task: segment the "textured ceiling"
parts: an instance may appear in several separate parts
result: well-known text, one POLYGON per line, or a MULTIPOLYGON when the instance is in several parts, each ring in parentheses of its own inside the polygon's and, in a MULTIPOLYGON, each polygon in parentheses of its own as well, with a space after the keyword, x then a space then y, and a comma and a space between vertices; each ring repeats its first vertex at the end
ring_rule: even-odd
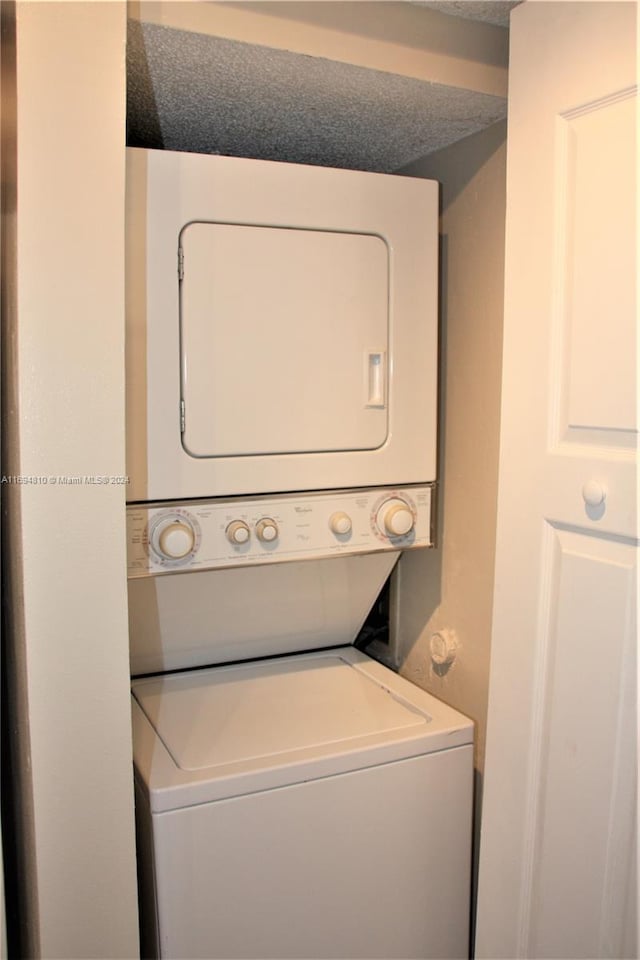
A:
POLYGON ((523 0, 412 0, 415 4, 427 7, 449 15, 485 22, 504 27, 509 27, 509 15, 512 8, 523 0))
POLYGON ((480 130, 506 115, 506 103, 503 98, 300 54, 130 20, 128 50, 128 145, 289 161, 391 173, 414 160, 480 130))

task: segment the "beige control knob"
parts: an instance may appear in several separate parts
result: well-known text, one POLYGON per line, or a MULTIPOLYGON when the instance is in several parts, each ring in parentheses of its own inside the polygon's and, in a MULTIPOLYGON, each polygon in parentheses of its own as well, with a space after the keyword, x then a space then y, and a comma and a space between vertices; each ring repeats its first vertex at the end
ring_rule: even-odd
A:
POLYGON ((275 521, 271 518, 262 518, 256 525, 256 534, 259 540, 263 542, 272 542, 278 538, 278 527, 275 521))
POLYGON ((167 559, 181 559, 187 556, 193 549, 195 540, 194 532, 190 525, 179 520, 175 520, 158 528, 153 537, 153 545, 158 554, 167 559))
POLYGON ((339 511, 332 514, 329 521, 329 525, 332 532, 337 535, 344 535, 350 533, 352 528, 352 522, 350 516, 343 511, 339 511))
POLYGON ((229 541, 235 545, 240 545, 247 542, 250 537, 250 531, 249 527, 244 521, 238 520, 234 520, 228 524, 226 531, 226 535, 229 541))
POLYGON ((406 502, 398 498, 391 498, 383 503, 377 512, 376 522, 381 532, 389 536, 396 537, 404 536, 411 532, 414 526, 414 517, 410 508, 406 502))

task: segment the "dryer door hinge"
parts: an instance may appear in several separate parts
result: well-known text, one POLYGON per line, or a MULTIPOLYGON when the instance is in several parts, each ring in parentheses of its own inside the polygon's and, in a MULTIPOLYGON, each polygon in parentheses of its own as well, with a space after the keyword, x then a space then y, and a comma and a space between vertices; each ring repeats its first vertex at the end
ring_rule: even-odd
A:
POLYGON ((178 280, 182 281, 184 277, 184 253, 183 248, 179 247, 178 252, 178 280))
POLYGON ((180 400, 180 428, 181 434, 185 432, 185 404, 184 400, 180 400))

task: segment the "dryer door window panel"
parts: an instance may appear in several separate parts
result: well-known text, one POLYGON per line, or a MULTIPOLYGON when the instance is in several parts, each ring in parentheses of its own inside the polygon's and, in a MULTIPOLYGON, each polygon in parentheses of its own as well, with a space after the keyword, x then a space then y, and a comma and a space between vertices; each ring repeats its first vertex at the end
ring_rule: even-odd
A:
POLYGON ((183 447, 191 456, 200 458, 376 449, 386 442, 388 430, 387 395, 389 329, 388 252, 385 240, 373 235, 193 221, 182 230, 183 275, 181 285, 181 367, 184 414, 183 447))

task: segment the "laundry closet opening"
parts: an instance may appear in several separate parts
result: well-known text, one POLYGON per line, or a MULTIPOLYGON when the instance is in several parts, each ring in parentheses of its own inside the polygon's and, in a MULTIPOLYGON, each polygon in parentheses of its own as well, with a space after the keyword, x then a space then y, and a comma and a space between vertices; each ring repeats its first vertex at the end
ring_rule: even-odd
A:
MULTIPOLYGON (((468 70, 451 84, 426 69, 405 71, 407 55, 424 56, 424 51, 465 59, 469 46, 468 24, 413 4, 275 3, 194 4, 131 4, 127 51, 127 145, 133 147, 281 161, 392 174, 421 157, 484 128, 505 116, 504 91, 468 82, 468 70), (361 56, 361 38, 387 45, 388 64, 361 56), (352 58, 336 52, 340 46, 353 52, 352 58)), ((356 638, 356 645, 389 664, 393 661, 394 573, 387 580, 356 638)), ((485 38, 482 59, 488 59, 485 38)), ((502 54, 496 47, 496 63, 502 54)))

